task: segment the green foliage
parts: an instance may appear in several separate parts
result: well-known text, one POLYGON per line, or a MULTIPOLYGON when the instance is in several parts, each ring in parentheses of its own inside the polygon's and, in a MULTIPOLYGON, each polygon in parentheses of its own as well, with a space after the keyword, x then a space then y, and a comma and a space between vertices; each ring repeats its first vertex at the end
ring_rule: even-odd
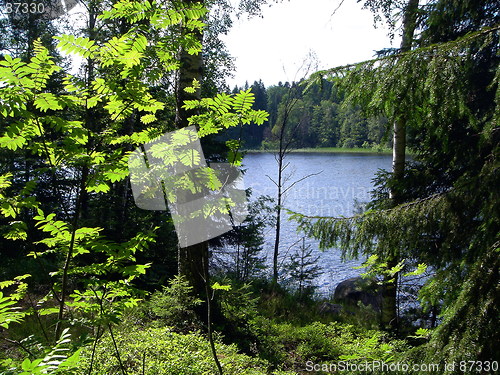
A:
MULTIPOLYGON (((0 208, 9 230, 2 232, 8 240, 30 240, 22 245, 35 260, 50 259, 57 266, 50 269, 53 282, 48 287, 50 291, 37 308, 37 316, 57 314, 56 337, 61 333, 63 324, 71 323, 98 333, 120 320, 125 310, 137 306, 140 294, 134 286, 149 266, 138 261, 136 255, 148 249, 148 244, 154 241, 154 230, 136 230, 135 234, 127 234, 120 242, 107 239, 104 235, 109 228, 89 225, 88 206, 113 189, 128 176, 127 158, 131 147, 151 140, 158 135, 158 130, 144 129, 141 123, 132 124, 137 117, 144 124, 158 123, 157 114, 165 109, 165 103, 151 93, 154 82, 179 66, 175 56, 180 43, 193 54, 201 50, 201 44, 193 39, 179 37, 173 44, 172 35, 164 32, 166 27, 187 24, 190 29, 200 29, 205 25, 198 20, 207 12, 201 3, 174 10, 165 4, 121 1, 102 16, 100 20, 112 20, 124 17, 139 24, 129 25, 124 33, 101 40, 91 37, 57 36, 61 51, 86 58, 94 73, 84 79, 63 73, 60 90, 52 90, 49 85, 56 72, 62 72, 40 41, 35 42, 33 55, 25 61, 5 54, 0 64, 1 89, 0 94, 1 147, 20 160, 26 155, 34 155, 37 161, 25 171, 28 176, 24 182, 12 173, 4 174, 0 181, 0 208), (62 200, 60 205, 45 204, 29 193, 35 183, 34 178, 51 182, 51 197, 62 200), (148 31, 140 25, 147 16, 153 36, 163 35, 152 43, 147 39, 148 31), (134 11, 146 13, 140 15, 127 14, 134 11)), ((236 97, 235 104, 242 121, 260 120, 266 114, 247 111, 253 97, 247 93, 236 97)), ((2 327, 20 321, 21 316, 11 310, 12 298, 2 297, 2 327)), ((220 187, 219 181, 206 171, 211 188, 220 187)), ((42 362, 25 362, 24 369, 35 368, 42 362)), ((20 163, 16 161, 7 165, 14 171, 20 163)), ((224 104, 215 100, 214 113, 224 104)))
MULTIPOLYGON (((361 275, 365 278, 375 277, 382 275, 385 281, 390 283, 394 282, 396 275, 400 274, 405 268, 406 259, 401 260, 399 263, 394 266, 389 268, 387 263, 380 260, 378 255, 375 254, 368 257, 366 261, 360 266, 352 268, 357 269, 366 269, 368 270, 361 275)), ((409 271, 401 274, 402 277, 417 276, 424 274, 427 270, 428 266, 420 262, 413 271, 409 271)))
MULTIPOLYGON (((217 374, 218 371, 211 355, 211 351, 208 341, 199 333, 180 334, 173 332, 169 327, 159 328, 151 328, 144 330, 127 327, 124 331, 116 335, 117 344, 121 349, 126 372, 131 375, 136 374, 172 375, 217 374)), ((245 374, 251 375, 268 374, 266 361, 255 359, 239 353, 234 345, 224 345, 217 341, 216 348, 225 374, 232 374, 236 375, 245 374)), ((102 338, 102 343, 96 353, 95 375, 112 375, 121 373, 116 359, 109 356, 113 344, 108 336, 102 338)), ((79 368, 79 374, 87 374, 90 351, 83 352, 79 368)))
POLYGON ((402 352, 406 348, 406 344, 402 341, 394 340, 387 342, 383 334, 379 331, 361 330, 351 325, 336 323, 325 324, 317 322, 303 326, 297 326, 287 323, 276 323, 260 319, 253 322, 255 330, 258 334, 259 343, 258 347, 262 357, 269 359, 272 363, 283 364, 285 369, 296 370, 305 369, 307 360, 316 363, 337 363, 341 361, 348 361, 354 363, 361 363, 365 361, 383 361, 388 363, 395 360, 397 354, 402 352))
POLYGON ((10 359, 4 360, 0 360, 0 370, 2 375, 14 375, 59 374, 77 374, 76 370, 79 365, 80 357, 80 349, 74 351, 71 345, 71 336, 68 329, 64 329, 61 336, 53 347, 46 350, 46 354, 40 358, 32 359, 26 358, 19 362, 10 359))
MULTIPOLYGON (((255 96, 254 108, 267 110, 269 114, 268 121, 260 128, 249 126, 241 130, 240 134, 244 149, 277 149, 278 142, 277 138, 283 121, 286 105, 290 106, 286 116, 289 124, 289 132, 296 127, 295 136, 287 135, 293 139, 293 147, 302 148, 328 147, 335 146, 352 148, 362 146, 363 142, 381 146, 386 145, 389 132, 387 118, 379 116, 367 116, 359 107, 343 105, 345 100, 342 94, 329 81, 324 80, 309 86, 305 89, 299 82, 281 84, 265 88, 261 81, 256 82, 250 87, 255 96), (296 103, 292 105, 292 96, 296 99, 296 103)), ((236 131, 230 132, 231 136, 236 136, 236 131)))
POLYGON ((495 324, 491 324, 491 319, 495 320, 499 315, 500 311, 500 265, 499 254, 500 250, 498 246, 477 261, 471 266, 471 275, 464 281, 458 296, 445 311, 442 317, 443 321, 436 329, 431 332, 431 338, 425 348, 425 358, 429 363, 470 361, 491 361, 497 359, 498 349, 496 343, 498 332, 495 324))
POLYGON ((313 251, 310 245, 305 245, 305 237, 303 237, 301 245, 290 256, 289 262, 285 267, 288 272, 293 283, 297 284, 299 297, 302 297, 306 291, 312 292, 314 288, 312 283, 316 278, 322 274, 321 268, 318 264, 319 256, 317 257, 313 256, 313 251))
MULTIPOLYGON (((433 333, 425 351, 432 360, 466 357, 477 361, 495 356, 495 349, 490 346, 494 326, 492 322, 499 313, 493 308, 498 290, 496 280, 498 228, 498 189, 498 140, 495 135, 498 131, 498 102, 494 100, 498 92, 498 13, 492 10, 494 2, 449 1, 440 0, 418 10, 421 34, 407 42, 418 48, 402 47, 403 53, 387 53, 376 59, 317 73, 313 78, 319 81, 328 76, 345 91, 345 105, 359 105, 366 114, 386 116, 391 121, 406 127, 416 163, 407 163, 403 176, 392 176, 381 171, 375 181, 374 200, 366 212, 349 218, 295 217, 307 234, 319 239, 323 247, 340 246, 346 256, 378 254, 378 262, 391 275, 403 270, 412 277, 424 271, 424 263, 436 272, 426 283, 420 294, 426 308, 443 305, 443 322, 433 333), (408 265, 390 261, 401 257, 411 261, 417 270, 408 270, 408 265), (485 278, 478 277, 478 268, 485 270, 485 278), (394 196, 400 197, 398 205, 394 208, 394 196), (490 258, 489 267, 482 262, 490 258)), ((367 1, 370 5, 380 6, 391 14, 397 4, 391 1, 367 1)))
POLYGON ((29 311, 20 311, 20 308, 14 306, 25 296, 28 285, 24 280, 30 277, 30 274, 23 275, 15 277, 14 280, 2 281, 0 283, 0 290, 14 286, 16 288, 8 295, 4 296, 4 292, 0 292, 0 327, 8 329, 11 323, 21 323, 24 319, 25 316, 29 315, 29 311))
POLYGON ((217 300, 220 306, 220 309, 226 320, 232 323, 236 328, 242 332, 248 329, 249 322, 252 318, 256 317, 258 313, 257 309, 258 299, 254 294, 251 284, 242 284, 242 285, 231 289, 224 293, 222 292, 217 300))
POLYGON ((18 311, 12 306, 16 304, 16 301, 12 300, 12 298, 8 297, 4 297, 2 292, 0 292, 0 327, 8 329, 11 323, 18 323, 22 322, 25 314, 22 312, 18 311))
POLYGON ((93 57, 95 52, 98 48, 96 45, 95 41, 89 39, 84 37, 76 37, 72 35, 65 35, 61 36, 56 36, 55 39, 59 41, 58 47, 64 52, 68 54, 75 54, 87 58, 93 57))
MULTIPOLYGON (((146 272, 149 265, 137 263, 136 253, 146 250, 154 238, 153 231, 144 231, 119 243, 108 240, 103 235, 108 228, 85 226, 81 217, 88 216, 86 210, 90 202, 109 192, 128 176, 127 161, 130 147, 154 139, 158 132, 135 125, 136 132, 123 130, 137 114, 144 124, 157 123, 156 114, 165 109, 165 104, 151 95, 153 82, 160 78, 154 69, 162 70, 164 75, 178 67, 165 55, 171 52, 173 57, 181 43, 192 54, 200 52, 201 45, 187 36, 172 43, 171 35, 159 31, 181 24, 187 24, 190 29, 201 29, 205 25, 198 20, 207 12, 202 4, 195 3, 175 9, 163 4, 151 2, 120 1, 102 15, 100 20, 112 20, 124 17, 133 23, 124 33, 103 40, 65 35, 56 37, 63 52, 82 56, 92 62, 95 74, 85 81, 69 74, 64 74, 62 88, 58 93, 50 91, 49 81, 60 68, 39 41, 35 42, 33 56, 27 61, 5 55, 0 64, 0 74, 3 85, 0 94, 0 112, 3 120, 11 124, 1 131, 0 146, 10 151, 22 150, 28 154, 35 154, 45 166, 34 170, 34 174, 42 178, 64 175, 64 183, 56 183, 50 194, 63 197, 67 194, 66 202, 49 214, 43 204, 28 196, 32 181, 25 181, 25 186, 17 196, 11 197, 3 192, 11 187, 9 180, 12 174, 5 174, 1 181, 2 192, 0 206, 3 217, 15 219, 22 213, 25 221, 12 221, 6 237, 12 239, 27 239, 26 227, 39 229, 33 239, 29 255, 35 258, 55 256, 63 264, 51 274, 54 279, 52 296, 58 300, 59 307, 43 310, 44 314, 58 313, 59 319, 63 318, 67 307, 98 325, 117 321, 125 308, 137 304, 138 299, 132 283, 146 272), (152 36, 163 35, 153 43, 149 42, 141 23, 145 18, 149 19, 152 36), (79 285, 71 292, 68 287, 73 280, 79 285), (119 279, 111 281, 107 275, 113 275, 119 279)), ((248 91, 231 97, 221 94, 212 99, 203 99, 200 103, 209 110, 204 115, 207 125, 200 128, 200 135, 214 132, 213 124, 221 114, 223 127, 252 122, 261 123, 266 119, 266 112, 251 110, 253 95, 248 91)), ((221 186, 212 170, 208 169, 200 172, 212 190, 221 186)))
POLYGON ((418 328, 420 329, 417 329, 414 336, 410 336, 408 337, 419 338, 428 339, 431 333, 432 332, 428 329, 422 328, 418 328))
POLYGON ((196 316, 194 309, 202 303, 202 300, 194 296, 192 292, 192 288, 187 281, 180 276, 176 276, 170 281, 168 286, 164 286, 162 290, 153 293, 148 303, 148 309, 153 316, 161 318, 166 324, 182 329, 190 328, 196 321, 196 316))
POLYGON ((248 205, 248 214, 244 221, 227 234, 223 235, 219 244, 213 246, 227 254, 221 259, 214 260, 216 272, 221 272, 235 278, 238 282, 247 282, 262 275, 262 273, 265 269, 265 261, 264 257, 261 253, 263 249, 264 239, 263 232, 266 227, 272 225, 274 218, 271 214, 274 209, 274 202, 269 196, 261 196, 248 205))
MULTIPOLYGON (((94 334, 94 351, 104 330, 109 329, 111 337, 102 339, 121 361, 111 327, 120 321, 126 311, 137 308, 141 295, 135 287, 150 265, 137 259, 155 239, 155 228, 148 230, 138 227, 114 241, 105 235, 110 233, 109 223, 91 218, 90 207, 109 198, 128 176, 127 159, 131 148, 152 140, 170 126, 163 124, 170 114, 164 112, 172 98, 158 95, 156 84, 178 68, 177 51, 182 48, 192 54, 201 53, 201 42, 192 35, 178 35, 177 29, 180 25, 192 31, 201 31, 205 25, 201 20, 207 11, 202 3, 177 4, 123 0, 116 3, 95 22, 108 25, 106 39, 97 37, 100 27, 89 27, 88 36, 61 35, 56 37, 60 51, 86 59, 86 76, 82 78, 64 73, 39 40, 34 45, 34 53, 25 60, 4 55, 0 64, 0 104, 1 126, 0 145, 12 159, 7 166, 12 171, 0 177, 0 204, 3 221, 10 228, 2 233, 8 240, 21 240, 23 249, 36 261, 50 258, 52 282, 46 287, 51 291, 32 308, 44 334, 45 317, 55 320, 56 345, 41 358, 34 355, 20 363, 6 362, 13 372, 34 373, 72 373, 79 354, 68 355, 69 336, 63 325, 71 324, 75 331, 94 334), (61 82, 56 90, 50 86, 57 74, 61 82), (44 194, 53 197, 57 204, 43 202, 44 194), (51 186, 44 192, 37 185, 38 180, 51 186), (12 173, 24 163, 24 176, 12 173), (28 165, 26 154, 36 160, 28 165), (113 30, 119 23, 120 35, 113 30)), ((185 105, 198 106, 200 116, 190 120, 200 126, 200 137, 233 126, 252 123, 259 125, 267 120, 267 112, 252 109, 254 97, 249 89, 231 96, 222 94, 185 105)), ((173 362, 172 368, 163 373, 190 374, 198 368, 208 371, 215 370, 206 343, 200 336, 192 335, 196 339, 193 357, 187 344, 193 337, 176 336, 180 345, 157 347, 160 358, 153 360, 153 374, 166 363, 173 362), (179 358, 179 346, 186 350, 186 358, 177 368, 173 359, 179 358), (204 351, 199 367, 194 361, 202 347, 204 351)), ((193 317, 192 310, 201 302, 190 295, 190 288, 185 281, 178 279, 152 297, 153 312, 164 319, 184 324, 193 317)), ((262 362, 238 355, 234 348, 222 349, 233 357, 222 361, 227 373, 262 373, 257 368, 262 362)), ((5 297, 0 297, 0 324, 4 327, 21 322, 24 314, 13 310, 15 294, 5 297)), ((221 186, 213 171, 207 169, 200 172, 211 190, 221 186)), ((229 143, 232 163, 241 163, 238 143, 229 143)), ((99 357, 95 365, 97 370, 108 363, 99 357)), ((121 372, 129 359, 126 352, 121 372)), ((95 4, 89 4, 88 11, 93 13, 95 4)), ((195 81, 192 89, 197 90, 201 85, 195 81)), ((178 181, 188 187, 190 181, 178 181)))
MULTIPOLYGON (((47 251, 32 251, 29 255, 36 258, 57 252, 69 256, 75 262, 82 257, 91 254, 97 259, 103 259, 89 264, 80 265, 76 263, 65 269, 61 269, 52 273, 52 277, 60 277, 61 283, 57 281, 53 284, 56 290, 63 290, 64 273, 79 279, 79 284, 85 286, 83 290, 74 290, 70 296, 71 300, 67 301, 67 306, 73 309, 81 323, 90 319, 90 323, 100 325, 118 321, 125 308, 130 308, 138 303, 137 292, 132 284, 135 279, 144 274, 149 264, 142 265, 136 263, 136 253, 146 250, 149 243, 155 240, 153 232, 140 233, 130 240, 120 244, 114 243, 104 238, 100 235, 102 228, 91 228, 83 227, 71 231, 68 224, 57 219, 55 214, 45 215, 42 210, 38 208, 38 216, 34 217, 36 224, 42 231, 51 234, 37 243, 47 246, 47 251), (110 274, 119 275, 119 281, 108 280, 104 276, 110 274)), ((39 312, 43 315, 57 313, 60 309, 48 308, 42 308, 39 312)))
POLYGON ((217 133, 224 129, 237 126, 241 124, 248 124, 253 123, 260 125, 266 121, 268 116, 267 112, 260 110, 253 110, 252 105, 254 100, 254 96, 249 89, 245 91, 243 90, 233 96, 226 94, 219 94, 213 98, 204 98, 200 100, 187 100, 183 107, 189 110, 198 109, 205 113, 189 117, 189 123, 195 125, 199 126, 199 136, 202 137, 208 135, 217 133))
POLYGON ((231 289, 231 285, 222 285, 218 283, 220 282, 214 282, 216 283, 212 284, 211 289, 214 290, 230 291, 231 289))

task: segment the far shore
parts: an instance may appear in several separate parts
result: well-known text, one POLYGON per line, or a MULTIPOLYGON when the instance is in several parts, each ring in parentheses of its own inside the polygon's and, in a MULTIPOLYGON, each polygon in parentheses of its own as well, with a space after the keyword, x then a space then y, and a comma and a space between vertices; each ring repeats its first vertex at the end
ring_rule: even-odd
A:
MULTIPOLYGON (((370 148, 353 148, 331 147, 325 147, 321 148, 307 148, 293 149, 289 151, 292 153, 355 153, 378 154, 392 154, 392 150, 388 149, 378 150, 370 148)), ((278 152, 278 150, 271 150, 250 149, 248 150, 243 150, 243 152, 250 153, 269 153, 278 152)))

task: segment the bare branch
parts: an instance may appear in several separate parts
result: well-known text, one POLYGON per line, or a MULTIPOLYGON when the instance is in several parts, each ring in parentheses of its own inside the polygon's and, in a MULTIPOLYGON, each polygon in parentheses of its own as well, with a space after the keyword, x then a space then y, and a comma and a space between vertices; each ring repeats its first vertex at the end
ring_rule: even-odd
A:
POLYGON ((295 185, 300 182, 310 177, 321 174, 324 171, 319 171, 321 172, 313 173, 309 174, 292 183, 292 184, 283 191, 283 195, 284 194, 289 190, 295 185))
POLYGON ((341 0, 339 4, 332 13, 330 17, 333 17, 335 14, 343 4, 345 0, 341 0))
POLYGON ((269 178, 271 182, 272 182, 277 186, 279 185, 268 175, 264 175, 269 178))
POLYGON ((302 238, 300 238, 289 246, 286 251, 284 255, 282 256, 282 260, 279 266, 279 268, 282 268, 283 264, 284 263, 289 252, 292 248, 294 246, 301 241, 302 241, 302 238))

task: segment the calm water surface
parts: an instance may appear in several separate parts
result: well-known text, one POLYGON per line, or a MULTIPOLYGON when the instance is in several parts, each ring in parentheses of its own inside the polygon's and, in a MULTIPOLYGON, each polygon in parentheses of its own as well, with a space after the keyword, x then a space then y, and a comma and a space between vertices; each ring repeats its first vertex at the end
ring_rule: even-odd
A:
MULTIPOLYGON (((374 188, 372 180, 378 169, 391 170, 391 155, 369 154, 315 153, 294 153, 287 156, 285 162, 289 164, 285 171, 285 175, 290 177, 289 184, 311 174, 319 173, 296 184, 287 194, 283 204, 285 208, 308 215, 333 216, 348 216, 355 213, 356 202, 365 203, 370 200, 370 191, 374 188)), ((315 282, 321 294, 331 293, 340 281, 357 275, 362 271, 351 268, 362 264, 361 260, 341 261, 340 253, 336 248, 319 252, 317 241, 307 238, 305 243, 311 245, 316 255, 320 256, 319 263, 323 268, 324 273, 315 282)), ((277 188, 267 176, 276 180, 278 172, 276 159, 272 153, 251 153, 244 156, 243 165, 246 171, 244 178, 246 187, 251 187, 253 191, 253 198, 263 195, 277 196, 277 188)), ((296 224, 288 220, 288 215, 284 213, 282 223, 281 247, 282 262, 287 261, 301 241, 302 234, 296 232, 296 224)), ((274 245, 274 230, 270 227, 265 234, 265 252, 270 266, 274 245)))

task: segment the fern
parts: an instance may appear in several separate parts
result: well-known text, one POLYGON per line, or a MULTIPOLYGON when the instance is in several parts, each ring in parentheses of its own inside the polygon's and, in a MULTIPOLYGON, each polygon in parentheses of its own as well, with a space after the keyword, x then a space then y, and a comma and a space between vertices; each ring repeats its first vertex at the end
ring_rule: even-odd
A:
POLYGON ((71 336, 68 329, 65 329, 56 343, 44 357, 31 360, 27 358, 22 361, 19 366, 12 366, 8 371, 9 374, 27 375, 46 374, 70 374, 77 369, 80 356, 80 349, 72 353, 70 348, 71 344, 71 336))
POLYGON ((17 303, 10 297, 5 297, 1 291, 0 293, 0 327, 8 329, 10 324, 14 323, 18 323, 22 322, 26 313, 18 311, 18 308, 12 307, 17 303))

